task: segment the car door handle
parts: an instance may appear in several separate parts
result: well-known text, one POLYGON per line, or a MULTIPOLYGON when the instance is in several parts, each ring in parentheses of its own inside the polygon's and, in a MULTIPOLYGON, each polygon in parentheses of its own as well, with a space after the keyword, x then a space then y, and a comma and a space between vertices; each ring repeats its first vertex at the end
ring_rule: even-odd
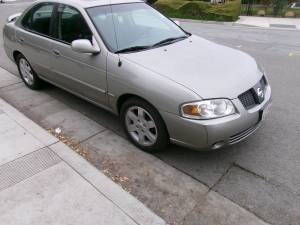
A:
POLYGON ((56 56, 60 56, 60 52, 57 50, 53 50, 53 54, 56 56))
POLYGON ((23 38, 19 38, 18 41, 20 43, 24 43, 24 39, 23 38))

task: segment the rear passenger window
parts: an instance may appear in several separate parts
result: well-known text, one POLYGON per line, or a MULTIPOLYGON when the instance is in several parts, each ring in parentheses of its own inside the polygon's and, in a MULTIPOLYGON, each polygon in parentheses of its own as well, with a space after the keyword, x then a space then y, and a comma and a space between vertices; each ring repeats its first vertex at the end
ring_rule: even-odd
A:
POLYGON ((54 7, 54 5, 50 3, 45 3, 47 4, 42 4, 38 5, 26 14, 22 22, 23 26, 28 29, 44 35, 50 36, 50 32, 51 20, 54 7))
POLYGON ((91 41, 92 41, 92 34, 85 20, 79 11, 74 8, 69 6, 64 5, 66 6, 61 5, 58 10, 58 28, 57 32, 58 36, 58 39, 62 41, 70 44, 71 43, 75 40, 82 39, 87 39, 91 41))

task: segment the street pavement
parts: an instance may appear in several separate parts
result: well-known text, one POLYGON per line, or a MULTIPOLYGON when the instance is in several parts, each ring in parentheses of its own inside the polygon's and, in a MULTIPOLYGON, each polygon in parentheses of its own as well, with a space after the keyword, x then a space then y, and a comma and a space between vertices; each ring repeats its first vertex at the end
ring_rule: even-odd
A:
MULTIPOLYGON (((19 110, 46 129, 53 129, 60 127, 64 135, 78 142, 87 149, 90 162, 116 180, 120 177, 126 176, 129 180, 123 184, 131 193, 156 213, 170 223, 193 225, 200 224, 234 224, 233 220, 223 221, 221 216, 214 215, 215 220, 208 221, 203 212, 210 212, 211 204, 207 204, 209 198, 207 193, 219 193, 219 197, 229 199, 267 223, 283 225, 300 225, 300 138, 299 102, 300 96, 299 88, 300 82, 300 32, 296 30, 269 29, 232 25, 224 25, 193 22, 182 22, 182 26, 188 31, 215 42, 247 52, 255 58, 265 69, 272 87, 273 95, 273 105, 270 113, 257 133, 243 142, 229 148, 211 152, 197 152, 171 145, 168 150, 155 156, 144 153, 136 149, 123 138, 124 134, 117 118, 109 113, 90 104, 76 97, 50 85, 40 92, 34 92, 29 90, 17 80, 0 88, 0 96, 19 110)), ((8 15, 19 11, 25 7, 21 4, 0 5, 0 27, 8 15)), ((16 66, 9 61, 2 50, 0 54, 0 66, 17 75, 16 66)), ((211 61, 217 66, 218 62, 211 61)))
MULTIPOLYGON (((89 163, 91 159, 88 154, 88 148, 84 148, 77 142, 65 136, 60 128, 47 132, 0 98, 0 225, 43 225, 68 224, 75 225, 79 224, 92 225, 166 225, 166 222, 153 213, 139 201, 122 189, 122 186, 127 192, 126 185, 127 177, 116 176, 112 177, 105 170, 101 172, 89 163), (104 173, 114 181, 113 183, 104 173)), ((237 225, 242 223, 249 225, 268 225, 253 214, 215 192, 200 184, 192 184, 188 177, 180 177, 184 184, 195 188, 193 196, 197 196, 202 203, 197 210, 197 218, 194 217, 193 209, 186 218, 185 224, 216 224, 237 225)), ((117 148, 125 153, 142 153, 132 146, 124 139, 108 132, 109 136, 94 143, 101 147, 113 149, 117 148)), ((5 87, 16 82, 19 78, 5 70, 0 68, 0 87, 5 87)), ((157 165, 164 166, 168 174, 173 173, 167 165, 157 165)), ((98 126, 102 133, 107 129, 98 126)), ((87 121, 81 120, 82 125, 86 125, 87 121)), ((70 110, 66 116, 73 116, 70 110)), ((162 177, 156 175, 156 179, 162 177)), ((179 191, 175 187, 173 191, 179 191)), ((77 126, 76 130, 81 129, 77 126)))
MULTIPOLYGON (((166 225, 166 223, 133 197, 99 171, 76 153, 46 131, 20 113, 0 98, 0 217, 0 225, 48 225, 52 224, 95 225, 166 225)), ((12 75, 1 69, 0 76, 7 81, 16 79, 12 75)))

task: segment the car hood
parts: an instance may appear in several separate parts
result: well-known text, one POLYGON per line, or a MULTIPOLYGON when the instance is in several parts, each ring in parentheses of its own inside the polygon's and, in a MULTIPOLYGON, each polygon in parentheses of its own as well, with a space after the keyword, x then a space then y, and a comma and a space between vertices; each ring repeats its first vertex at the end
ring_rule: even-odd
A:
POLYGON ((211 98, 226 98, 233 99, 256 84, 262 76, 254 59, 248 55, 240 51, 221 45, 212 42, 194 35, 184 40, 165 46, 145 51, 121 55, 128 60, 184 86, 197 94, 204 99, 211 98))

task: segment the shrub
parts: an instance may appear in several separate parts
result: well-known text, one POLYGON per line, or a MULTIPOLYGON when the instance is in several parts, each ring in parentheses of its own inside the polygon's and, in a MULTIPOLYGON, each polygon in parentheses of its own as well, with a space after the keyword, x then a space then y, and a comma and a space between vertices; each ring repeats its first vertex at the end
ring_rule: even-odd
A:
POLYGON ((286 14, 283 16, 287 17, 291 17, 290 18, 297 16, 294 14, 296 13, 292 11, 288 11, 284 13, 286 14))
POLYGON ((158 0, 147 0, 147 3, 151 5, 152 5, 158 0))
POLYGON ((207 2, 198 0, 158 0, 154 5, 157 9, 169 17, 180 18, 195 19, 206 20, 229 21, 233 21, 237 20, 240 13, 240 6, 241 8, 240 0, 229 1, 223 4, 211 4, 207 2))
POLYGON ((265 16, 266 14, 265 10, 264 9, 260 9, 259 11, 258 9, 257 15, 260 16, 265 16))

